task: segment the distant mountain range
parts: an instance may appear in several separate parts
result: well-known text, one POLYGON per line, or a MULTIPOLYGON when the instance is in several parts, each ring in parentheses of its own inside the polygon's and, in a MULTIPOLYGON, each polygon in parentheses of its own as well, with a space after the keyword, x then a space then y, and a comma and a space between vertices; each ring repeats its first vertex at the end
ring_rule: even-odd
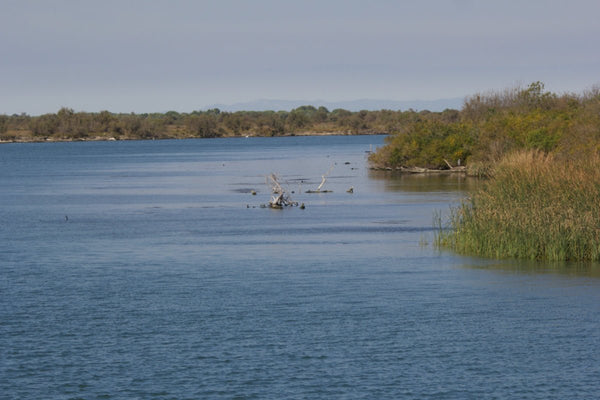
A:
POLYGON ((449 99, 427 100, 401 101, 369 99, 363 99, 348 101, 342 101, 334 102, 318 100, 284 100, 262 99, 246 102, 242 102, 230 104, 215 104, 207 106, 202 109, 206 110, 216 108, 222 111, 232 112, 241 111, 265 111, 269 110, 280 111, 288 111, 304 105, 310 105, 317 107, 324 106, 330 111, 338 108, 353 111, 367 110, 371 111, 384 109, 405 111, 411 109, 418 111, 426 110, 433 111, 442 111, 445 109, 461 109, 465 98, 447 98, 449 99))

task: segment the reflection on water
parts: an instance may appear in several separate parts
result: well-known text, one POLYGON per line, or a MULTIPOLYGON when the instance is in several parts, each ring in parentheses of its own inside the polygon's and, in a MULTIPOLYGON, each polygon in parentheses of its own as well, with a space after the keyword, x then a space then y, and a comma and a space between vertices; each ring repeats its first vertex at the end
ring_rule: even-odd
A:
POLYGON ((526 260, 490 260, 482 263, 480 259, 473 264, 465 264, 464 267, 469 268, 485 270, 493 270, 517 273, 536 274, 556 274, 595 278, 600 278, 600 263, 596 262, 557 262, 526 260))
POLYGON ((481 183, 480 179, 457 173, 453 174, 409 174, 392 171, 370 170, 368 174, 369 178, 382 184, 382 189, 388 191, 401 192, 470 192, 477 189, 481 183))

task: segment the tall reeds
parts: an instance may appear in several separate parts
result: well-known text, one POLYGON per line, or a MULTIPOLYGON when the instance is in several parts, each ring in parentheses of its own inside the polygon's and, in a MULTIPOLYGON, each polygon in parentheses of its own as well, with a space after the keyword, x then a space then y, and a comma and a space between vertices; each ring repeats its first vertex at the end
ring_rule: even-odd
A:
POLYGON ((440 246, 450 248, 461 253, 497 258, 511 258, 549 260, 600 260, 600 157, 593 155, 584 159, 565 161, 538 151, 522 151, 505 156, 493 169, 492 176, 477 193, 453 210, 446 228, 441 225, 435 242, 440 246))

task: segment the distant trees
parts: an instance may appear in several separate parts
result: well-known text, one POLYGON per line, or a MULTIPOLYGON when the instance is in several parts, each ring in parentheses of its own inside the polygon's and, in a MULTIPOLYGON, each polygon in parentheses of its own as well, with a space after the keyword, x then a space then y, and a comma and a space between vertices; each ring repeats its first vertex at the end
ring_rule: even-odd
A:
POLYGON ((218 114, 211 114, 209 112, 195 115, 191 115, 185 118, 185 122, 186 126, 191 133, 195 137, 208 138, 217 136, 217 118, 215 118, 218 114))
POLYGON ((118 119, 115 115, 105 110, 97 114, 92 114, 92 120, 91 131, 96 132, 102 134, 107 134, 113 131, 118 122, 118 119))
POLYGON ((317 107, 310 105, 304 105, 290 111, 252 111, 224 112, 218 109, 180 113, 176 111, 150 114, 116 114, 105 110, 98 113, 77 112, 72 109, 64 107, 57 112, 38 116, 20 115, 0 116, 0 139, 9 140, 77 140, 110 138, 123 139, 148 139, 197 137, 202 138, 255 135, 260 136, 278 136, 292 134, 326 133, 347 134, 393 133, 399 131, 406 122, 412 120, 413 111, 368 111, 352 112, 341 109, 330 111, 325 107, 317 107))
POLYGON ((57 114, 45 114, 36 118, 30 119, 29 126, 34 136, 45 136, 45 137, 54 135, 57 131, 59 126, 59 120, 57 114))
POLYGON ((306 127, 309 123, 312 115, 312 111, 313 110, 316 111, 311 105, 311 109, 304 108, 308 106, 304 106, 293 110, 288 114, 286 121, 286 126, 293 132, 297 131, 302 128, 306 127))
POLYGON ((0 114, 0 134, 5 133, 8 129, 8 125, 9 117, 3 114, 0 114))

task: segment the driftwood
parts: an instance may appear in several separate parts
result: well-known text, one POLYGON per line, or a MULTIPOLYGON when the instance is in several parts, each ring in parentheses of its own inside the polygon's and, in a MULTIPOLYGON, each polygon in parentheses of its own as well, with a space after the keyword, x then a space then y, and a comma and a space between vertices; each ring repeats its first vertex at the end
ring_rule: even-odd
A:
POLYGON ((274 174, 270 174, 267 178, 267 183, 271 185, 272 192, 273 194, 268 204, 272 208, 281 209, 285 207, 293 206, 297 206, 299 204, 292 200, 288 192, 283 188, 279 182, 278 177, 274 174))
POLYGON ((331 193, 334 191, 330 190, 308 190, 304 193, 314 194, 315 193, 331 193))
POLYGON ((326 193, 333 192, 330 190, 322 190, 323 185, 325 184, 327 175, 330 173, 334 166, 333 164, 323 176, 322 174, 322 180, 320 184, 317 188, 316 190, 307 190, 306 193, 326 193))
MULTIPOLYGON (((459 173, 466 173, 466 166, 456 166, 458 167, 453 167, 449 169, 434 169, 415 167, 402 167, 396 168, 396 170, 405 173, 434 173, 438 174, 459 173)), ((392 170, 390 167, 388 170, 392 170)))
POLYGON ((443 160, 450 169, 433 169, 418 167, 408 167, 402 166, 394 168, 389 167, 383 168, 372 168, 374 169, 392 171, 398 171, 403 173, 418 174, 425 174, 429 173, 434 174, 462 173, 467 173, 466 166, 452 166, 447 160, 443 160))

